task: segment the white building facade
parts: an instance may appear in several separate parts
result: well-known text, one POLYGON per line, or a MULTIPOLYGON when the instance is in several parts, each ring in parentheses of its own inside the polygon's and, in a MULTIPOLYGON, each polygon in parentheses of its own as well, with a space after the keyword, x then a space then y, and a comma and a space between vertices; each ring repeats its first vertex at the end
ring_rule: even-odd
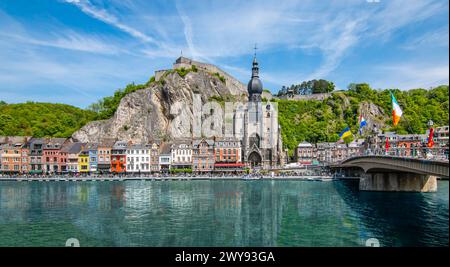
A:
POLYGON ((150 146, 147 145, 137 144, 127 146, 126 157, 126 169, 128 173, 146 173, 150 172, 150 146))
POLYGON ((192 169, 192 155, 193 151, 192 146, 192 142, 190 141, 178 141, 180 142, 175 142, 171 147, 171 165, 173 169, 192 169))

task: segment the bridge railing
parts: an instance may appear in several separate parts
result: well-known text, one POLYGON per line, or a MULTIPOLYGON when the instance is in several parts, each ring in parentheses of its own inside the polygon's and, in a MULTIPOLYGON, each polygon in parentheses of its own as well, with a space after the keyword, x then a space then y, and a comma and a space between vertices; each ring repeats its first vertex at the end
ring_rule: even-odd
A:
POLYGON ((424 148, 420 147, 420 148, 413 147, 409 148, 403 147, 395 147, 387 149, 377 149, 374 151, 368 150, 364 152, 364 155, 385 156, 390 156, 399 157, 420 159, 443 160, 449 160, 449 151, 448 147, 444 147, 424 148))

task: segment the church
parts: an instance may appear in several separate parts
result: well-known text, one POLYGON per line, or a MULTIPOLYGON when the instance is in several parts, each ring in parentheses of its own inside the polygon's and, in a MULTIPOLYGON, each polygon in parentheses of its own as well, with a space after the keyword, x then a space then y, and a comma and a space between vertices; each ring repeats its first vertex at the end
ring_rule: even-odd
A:
POLYGON ((262 97, 263 89, 263 85, 259 77, 259 68, 255 53, 252 69, 252 76, 247 86, 248 96, 248 102, 243 110, 236 110, 234 122, 235 123, 234 132, 236 137, 242 137, 242 156, 243 162, 248 163, 254 167, 260 167, 265 169, 279 165, 283 165, 285 158, 282 145, 281 133, 281 129, 278 122, 278 107, 276 102, 263 101, 262 97))

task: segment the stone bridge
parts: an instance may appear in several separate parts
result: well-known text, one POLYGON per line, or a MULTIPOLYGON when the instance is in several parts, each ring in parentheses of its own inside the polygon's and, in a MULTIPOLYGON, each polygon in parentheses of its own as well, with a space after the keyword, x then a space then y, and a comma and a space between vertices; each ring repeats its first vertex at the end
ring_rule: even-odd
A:
POLYGON ((440 161, 419 159, 387 156, 359 156, 350 158, 330 167, 335 169, 338 168, 342 169, 357 168, 363 171, 361 177, 359 186, 360 190, 373 191, 399 191, 422 192, 433 192, 437 190, 437 177, 449 178, 449 161, 440 161))

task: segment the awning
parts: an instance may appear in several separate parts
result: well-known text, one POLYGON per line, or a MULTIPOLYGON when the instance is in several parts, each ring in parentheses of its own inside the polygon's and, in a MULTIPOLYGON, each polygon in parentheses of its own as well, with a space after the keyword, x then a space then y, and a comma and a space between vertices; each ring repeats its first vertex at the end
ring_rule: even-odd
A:
POLYGON ((216 167, 243 167, 246 165, 243 163, 217 163, 213 165, 216 167))

